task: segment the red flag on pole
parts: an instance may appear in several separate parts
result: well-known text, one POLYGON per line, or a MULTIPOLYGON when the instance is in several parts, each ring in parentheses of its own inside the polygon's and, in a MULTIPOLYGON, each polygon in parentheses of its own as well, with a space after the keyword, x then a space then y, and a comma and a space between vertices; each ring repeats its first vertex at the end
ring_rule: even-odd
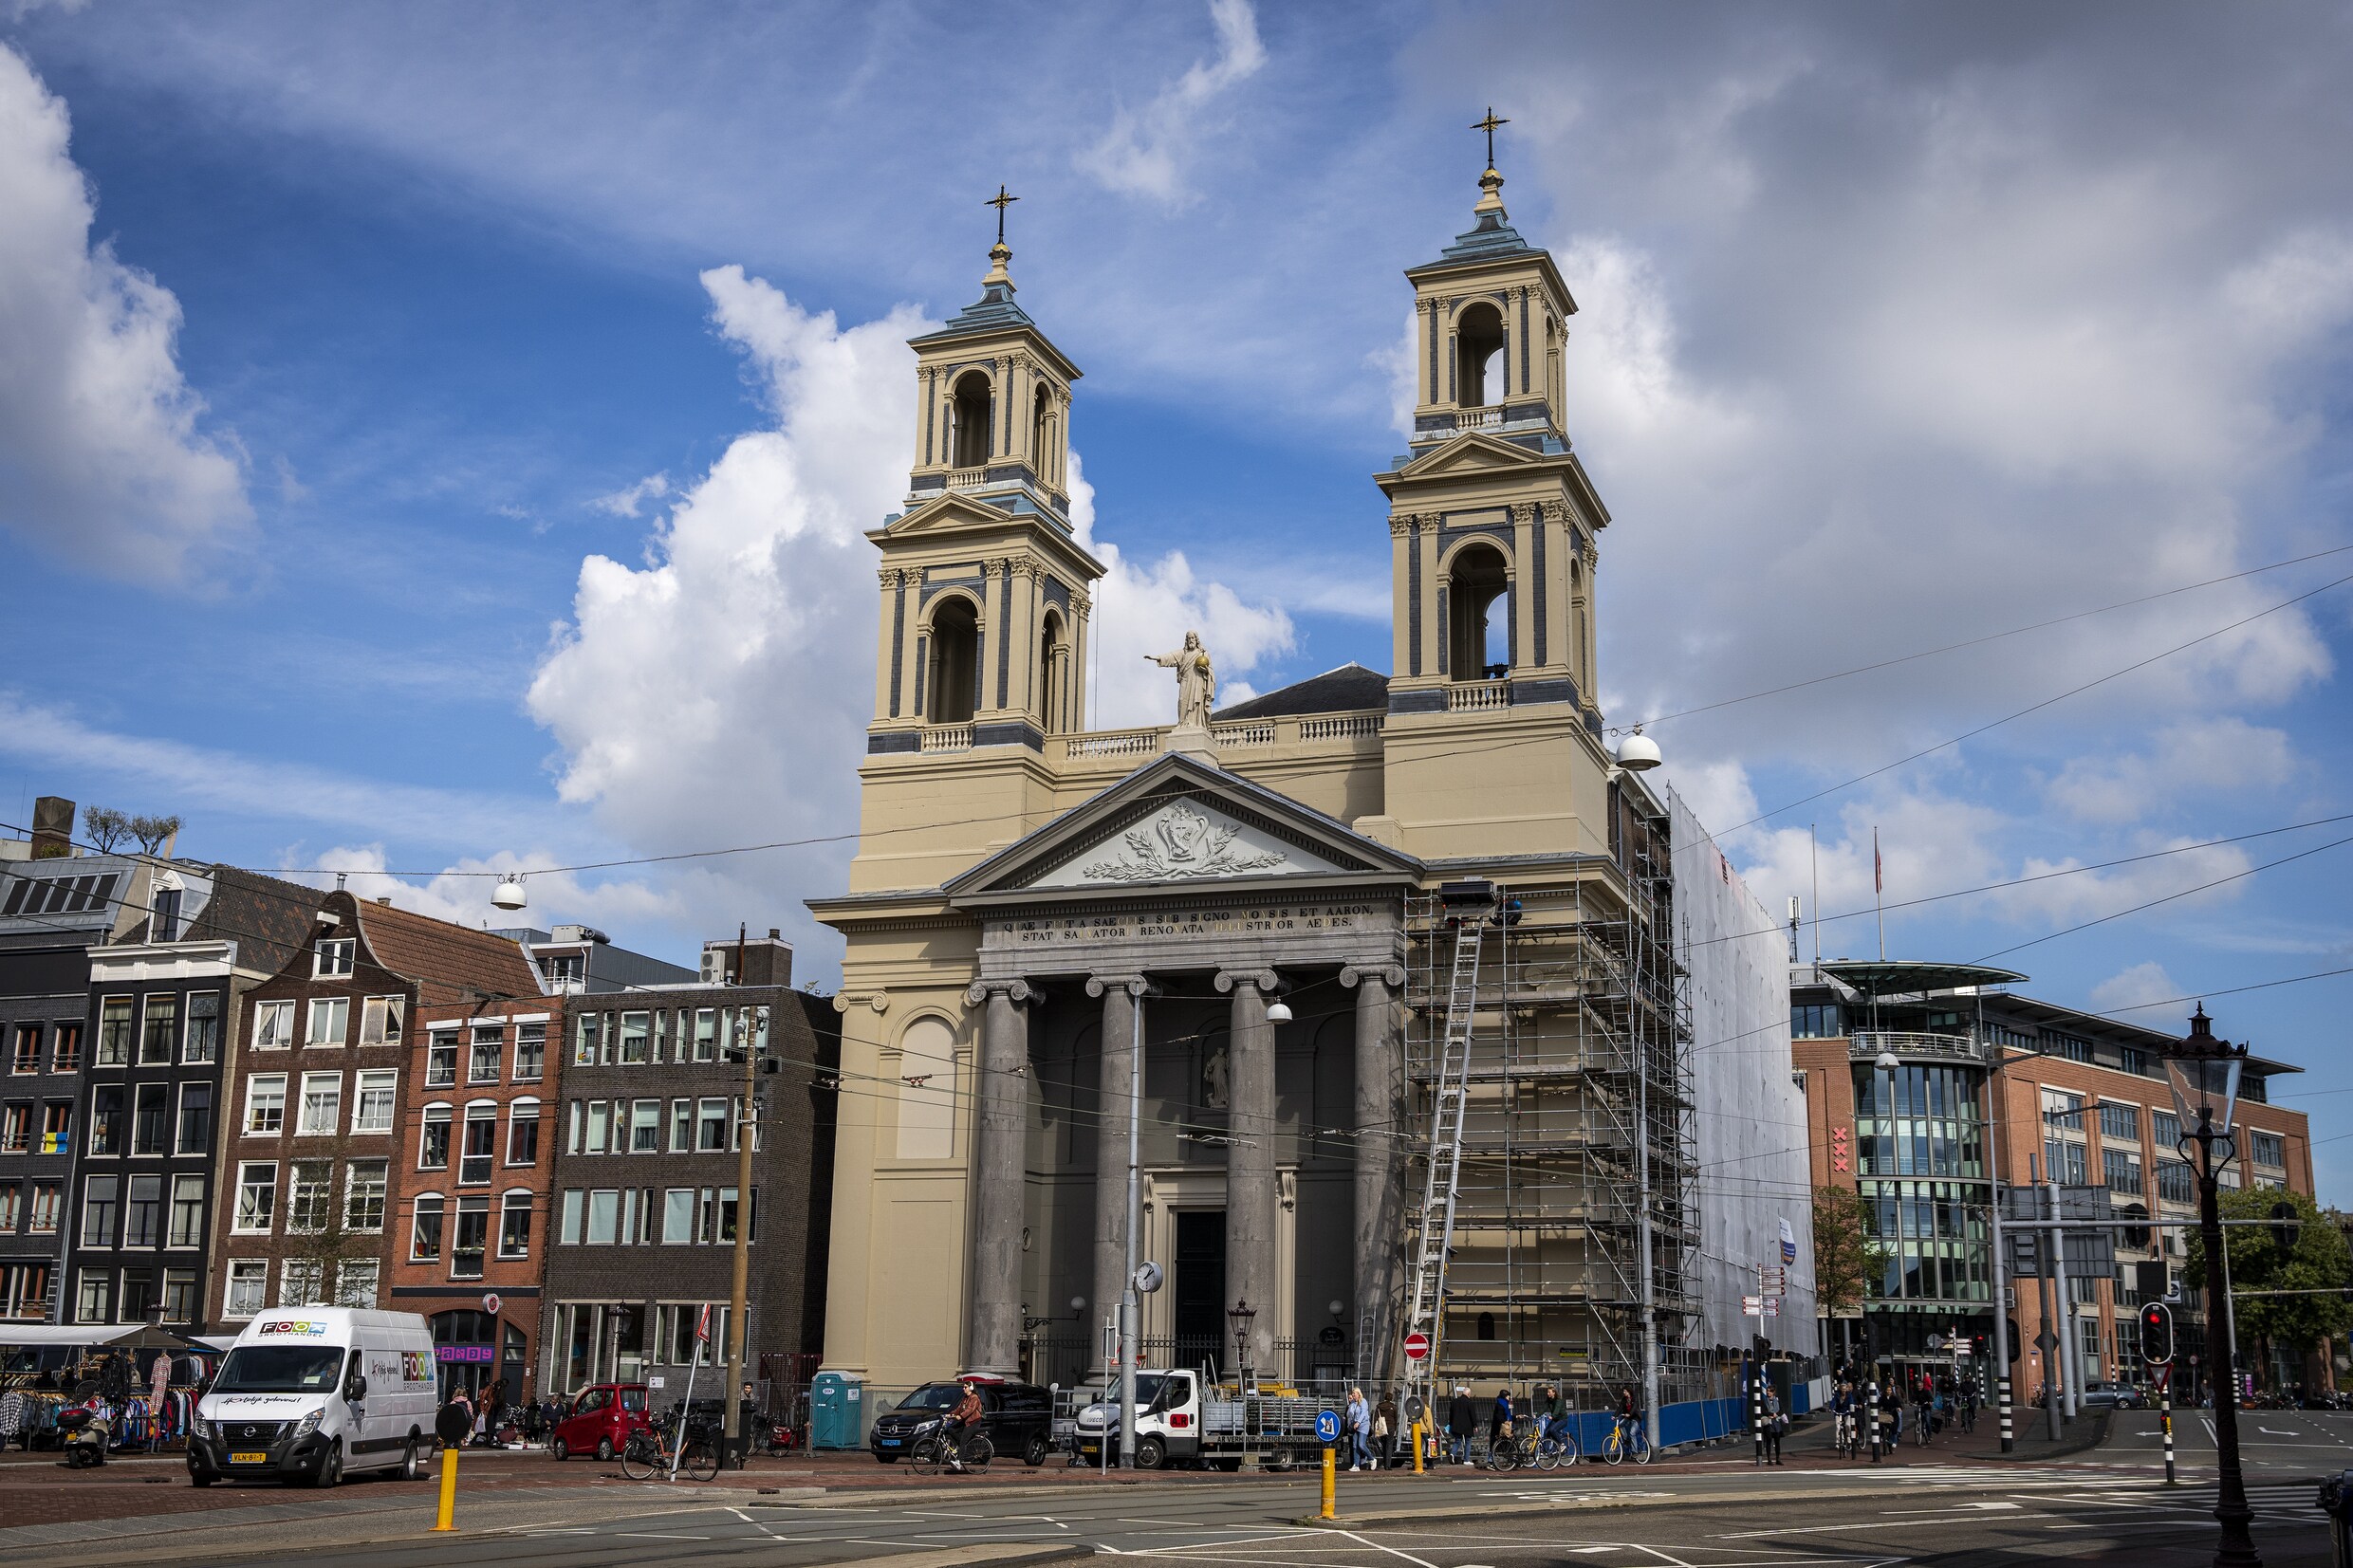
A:
POLYGON ((1883 865, 1881 854, 1878 832, 1875 826, 1874 833, 1874 869, 1875 894, 1883 893, 1883 865))

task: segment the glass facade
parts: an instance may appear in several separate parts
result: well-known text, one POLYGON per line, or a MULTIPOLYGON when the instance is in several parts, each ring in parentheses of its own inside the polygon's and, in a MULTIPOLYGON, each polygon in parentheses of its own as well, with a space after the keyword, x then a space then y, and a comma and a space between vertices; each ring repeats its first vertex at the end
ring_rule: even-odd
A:
POLYGON ((1980 1071, 1965 1067, 1908 1064, 1888 1070, 1859 1062, 1854 1067, 1859 1182, 1871 1239, 1885 1252, 1885 1268, 1874 1296, 1886 1302, 1982 1302, 1991 1301, 1991 1241, 1980 1071))

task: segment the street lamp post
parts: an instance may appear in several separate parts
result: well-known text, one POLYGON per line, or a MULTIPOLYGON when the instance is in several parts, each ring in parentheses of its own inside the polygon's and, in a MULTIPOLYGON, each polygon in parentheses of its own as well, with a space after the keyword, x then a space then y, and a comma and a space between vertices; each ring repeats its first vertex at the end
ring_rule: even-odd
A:
POLYGON ((1252 1438, 1253 1413, 1250 1396, 1254 1391, 1255 1382, 1250 1345, 1251 1325, 1258 1312, 1244 1300, 1237 1300, 1237 1304, 1227 1312, 1237 1341, 1237 1402, 1242 1406, 1245 1448, 1243 1463, 1246 1468, 1255 1469, 1252 1438))
MULTIPOLYGON (((2215 1037, 2201 1005, 2194 1015, 2190 1037, 2164 1054, 2164 1068, 2183 1134, 2177 1147, 2187 1160, 2195 1145, 2200 1194, 2200 1232, 2207 1260, 2208 1345, 2230 1344, 2233 1335, 2229 1287, 2220 1285, 2224 1243, 2218 1208, 2217 1171, 2235 1153, 2232 1131, 2235 1098, 2247 1050, 2215 1037)), ((2214 1380, 2214 1424, 2220 1476, 2214 1517, 2221 1530, 2214 1559, 2216 1568, 2261 1568, 2250 1532, 2251 1513, 2246 1498, 2236 1422, 2237 1378, 2234 1364, 2214 1380)))

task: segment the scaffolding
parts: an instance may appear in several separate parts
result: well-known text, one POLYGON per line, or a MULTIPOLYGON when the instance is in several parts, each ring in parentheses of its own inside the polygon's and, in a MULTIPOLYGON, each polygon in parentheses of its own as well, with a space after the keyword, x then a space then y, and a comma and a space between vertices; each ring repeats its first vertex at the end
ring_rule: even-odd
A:
POLYGON ((1463 921, 1460 891, 1408 899, 1407 1061, 1408 1190, 1435 1195, 1406 1210, 1406 1286, 1428 1319, 1438 1387, 1460 1381, 1555 1384, 1583 1409, 1608 1406, 1621 1387, 1643 1389, 1647 1300, 1662 1404, 1712 1392, 1707 1353, 1688 1342, 1700 1310, 1689 989, 1675 950, 1672 880, 1663 823, 1621 815, 1615 853, 1497 886, 1498 918, 1463 921), (1476 976, 1467 1018, 1456 995, 1467 970, 1476 976), (1459 1124, 1453 1148, 1440 1130, 1459 1124))

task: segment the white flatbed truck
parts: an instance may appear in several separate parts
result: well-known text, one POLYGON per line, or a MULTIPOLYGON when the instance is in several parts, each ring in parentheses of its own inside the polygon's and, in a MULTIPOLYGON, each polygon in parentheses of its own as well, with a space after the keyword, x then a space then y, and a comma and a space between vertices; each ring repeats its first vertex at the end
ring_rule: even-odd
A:
MULTIPOLYGON (((1330 1398, 1267 1392, 1246 1393, 1215 1382, 1203 1371, 1155 1369, 1137 1372, 1136 1467, 1150 1470, 1175 1466, 1199 1466, 1236 1470, 1252 1456, 1270 1469, 1320 1462, 1323 1444, 1316 1434, 1316 1416, 1325 1410, 1338 1410, 1341 1402, 1330 1398)), ((1115 1393, 1083 1405, 1056 1428, 1074 1464, 1119 1464, 1120 1425, 1115 1393)))

